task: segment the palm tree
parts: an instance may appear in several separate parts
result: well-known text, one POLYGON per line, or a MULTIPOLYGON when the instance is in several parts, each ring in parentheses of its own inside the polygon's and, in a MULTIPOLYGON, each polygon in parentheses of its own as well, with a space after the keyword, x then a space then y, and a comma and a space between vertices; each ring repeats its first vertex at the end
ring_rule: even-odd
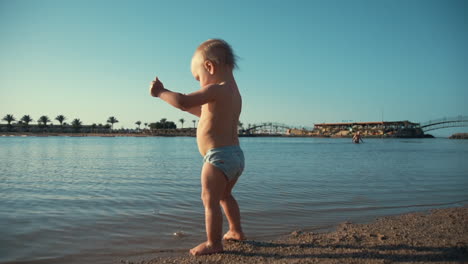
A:
POLYGON ((28 127, 30 122, 34 121, 33 120, 29 115, 24 115, 21 119, 22 122, 25 123, 26 128, 27 127, 26 131, 29 131, 28 127))
POLYGON ((81 123, 80 119, 75 119, 71 122, 73 123, 71 124, 75 131, 79 131, 82 125, 82 121, 81 123))
POLYGON ((63 127, 63 122, 66 118, 66 117, 62 115, 58 115, 55 119, 55 120, 59 121, 61 127, 62 125, 63 127))
POLYGON ((95 133, 96 132, 97 124, 95 123, 94 122, 91 126, 92 132, 95 133))
POLYGON ((16 121, 16 120, 12 114, 8 114, 1 120, 8 122, 8 126, 11 126, 11 122, 16 121))
POLYGON ((182 117, 181 119, 179 119, 180 124, 181 122, 181 128, 183 128, 183 125, 185 121, 182 117))
POLYGON ((243 129, 243 123, 239 121, 238 125, 240 129, 243 129))
POLYGON ((40 117, 38 121, 39 125, 41 123, 45 126, 47 126, 47 123, 50 122, 51 122, 49 118, 47 118, 49 117, 44 115, 40 117))
POLYGON ((140 125, 143 123, 140 121, 135 122, 136 125, 138 125, 138 129, 140 130, 140 125))
POLYGON ((156 128, 164 128, 162 129, 166 128, 167 119, 165 118, 163 118, 159 121, 160 125, 161 126, 156 126, 156 128))
POLYGON ((21 121, 25 123, 27 127, 29 124, 29 123, 33 121, 33 119, 28 115, 24 115, 21 119, 21 121))
POLYGON ((13 115, 9 114, 7 114, 2 120, 6 121, 8 122, 8 126, 7 127, 8 131, 10 131, 12 127, 11 122, 15 121, 15 119, 13 115))
POLYGON ((118 123, 119 121, 113 116, 112 116, 108 118, 107 123, 111 123, 111 129, 113 129, 113 125, 114 123, 118 123))
POLYGON ((196 120, 192 120, 194 127, 195 129, 196 121, 196 120))
POLYGON ((146 129, 148 125, 148 123, 144 123, 145 127, 146 129))

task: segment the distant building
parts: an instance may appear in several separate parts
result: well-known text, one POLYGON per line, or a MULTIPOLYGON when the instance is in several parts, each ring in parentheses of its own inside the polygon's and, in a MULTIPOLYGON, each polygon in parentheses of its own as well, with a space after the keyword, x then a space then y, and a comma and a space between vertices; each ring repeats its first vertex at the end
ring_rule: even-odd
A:
POLYGON ((375 136, 398 137, 425 137, 419 123, 415 123, 408 121, 392 121, 390 122, 358 122, 336 123, 327 123, 315 124, 311 135, 335 137, 342 137, 351 136, 359 130, 362 136, 375 136))

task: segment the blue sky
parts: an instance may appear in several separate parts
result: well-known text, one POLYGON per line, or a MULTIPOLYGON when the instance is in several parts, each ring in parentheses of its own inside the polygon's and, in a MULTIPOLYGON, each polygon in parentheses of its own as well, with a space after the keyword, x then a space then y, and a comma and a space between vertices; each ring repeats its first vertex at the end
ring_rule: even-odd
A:
MULTIPOLYGON (((421 122, 448 116, 468 115, 468 19, 468 5, 465 1, 220 1, 10 1, 0 0, 0 115, 14 114, 17 119, 27 113, 35 119, 46 114, 52 119, 61 113, 69 119, 80 118, 85 124, 105 123, 109 116, 115 116, 120 122, 115 127, 134 127, 135 121, 154 122, 164 118, 175 121, 184 118, 188 127, 196 117, 173 108, 148 94, 149 83, 157 74, 168 89, 188 93, 200 88, 190 73, 190 61, 196 47, 208 38, 222 38, 230 43, 240 59, 236 77, 243 96, 244 106, 241 120, 244 124, 271 121, 300 126, 311 126, 319 122, 364 121, 394 120, 421 122)), ((445 130, 433 134, 453 132, 445 130)))

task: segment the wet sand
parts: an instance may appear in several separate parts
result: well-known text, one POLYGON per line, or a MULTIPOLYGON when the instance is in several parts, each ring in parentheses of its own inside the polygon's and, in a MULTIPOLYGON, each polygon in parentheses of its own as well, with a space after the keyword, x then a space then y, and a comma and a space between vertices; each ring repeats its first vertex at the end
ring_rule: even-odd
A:
POLYGON ((225 253, 196 257, 178 251, 161 253, 166 255, 150 259, 134 261, 122 260, 121 263, 143 263, 147 264, 172 263, 190 264, 195 263, 316 263, 468 263, 468 206, 459 208, 439 209, 426 212, 379 218, 368 224, 355 224, 346 222, 339 225, 334 232, 324 233, 316 233, 297 231, 275 241, 257 241, 249 240, 241 242, 225 242, 225 253))

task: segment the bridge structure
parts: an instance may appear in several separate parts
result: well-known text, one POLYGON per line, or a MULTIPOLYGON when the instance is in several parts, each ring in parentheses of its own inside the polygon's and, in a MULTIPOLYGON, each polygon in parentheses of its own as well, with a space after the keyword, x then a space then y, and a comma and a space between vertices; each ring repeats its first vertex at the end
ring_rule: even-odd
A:
POLYGON ((432 120, 421 123, 420 122, 420 127, 424 132, 424 133, 435 130, 439 129, 455 127, 468 127, 468 116, 464 116, 460 115, 459 116, 453 117, 448 118, 446 117, 440 119, 432 120))
MULTIPOLYGON (((311 127, 296 127, 288 125, 283 123, 273 122, 265 122, 263 123, 253 124, 249 124, 247 128, 241 128, 239 131, 241 135, 288 135, 292 131, 296 130, 312 132, 315 129, 311 127)), ((415 128, 421 129, 424 133, 431 131, 445 128, 458 127, 468 127, 468 116, 459 115, 455 117, 446 117, 438 119, 428 121, 421 123, 414 123, 415 128)), ((383 124, 392 122, 380 122, 383 124)))
POLYGON ((241 134, 248 135, 253 135, 257 134, 266 135, 286 135, 290 129, 291 129, 295 128, 291 126, 286 124, 274 122, 266 122, 265 123, 253 124, 248 126, 248 127, 240 130, 241 134))

